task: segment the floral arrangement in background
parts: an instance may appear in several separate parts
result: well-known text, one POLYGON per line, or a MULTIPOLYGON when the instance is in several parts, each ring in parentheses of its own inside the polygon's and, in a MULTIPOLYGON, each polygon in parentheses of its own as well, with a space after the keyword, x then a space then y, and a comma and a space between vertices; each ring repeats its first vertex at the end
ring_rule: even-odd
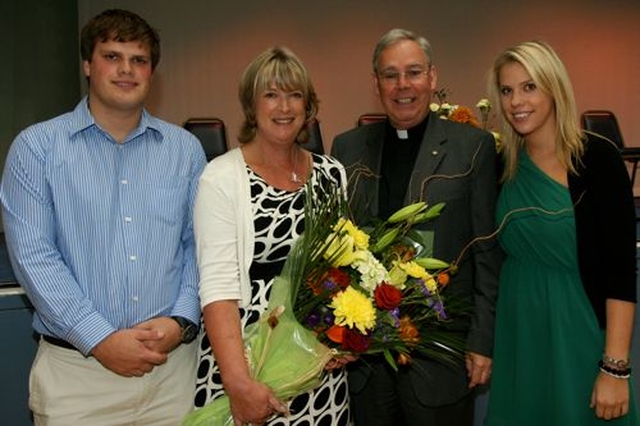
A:
POLYGON ((304 273, 305 279, 298 290, 294 305, 295 315, 299 322, 315 333, 320 342, 339 351, 353 354, 382 353, 393 367, 410 363, 413 352, 446 361, 462 360, 464 344, 445 333, 449 308, 457 315, 463 311, 461 302, 447 301, 447 310, 441 291, 449 282, 449 274, 455 271, 455 267, 444 261, 426 256, 426 243, 413 226, 435 219, 444 207, 443 203, 432 206, 418 202, 405 207, 367 231, 358 228, 344 215, 338 214, 336 195, 322 202, 310 201, 316 210, 305 213, 305 227, 312 254, 304 273))
POLYGON ((490 101, 484 97, 477 102, 476 107, 480 113, 480 121, 470 108, 466 106, 451 103, 447 102, 447 96, 450 92, 446 89, 440 89, 433 92, 439 102, 434 102, 430 104, 430 110, 438 115, 441 119, 445 119, 462 123, 466 123, 490 132, 494 137, 496 143, 496 147, 499 152, 500 149, 501 137, 499 132, 492 130, 491 122, 493 118, 491 114, 492 108, 490 101))

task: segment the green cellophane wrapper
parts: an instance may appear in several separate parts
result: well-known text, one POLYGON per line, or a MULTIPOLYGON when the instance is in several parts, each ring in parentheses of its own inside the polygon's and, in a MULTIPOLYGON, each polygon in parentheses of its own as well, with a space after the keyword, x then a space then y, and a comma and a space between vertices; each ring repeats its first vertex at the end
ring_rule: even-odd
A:
MULTIPOLYGON (((246 328, 244 341, 247 361, 255 378, 259 381, 268 385, 281 400, 287 400, 314 389, 320 385, 325 364, 334 356, 334 351, 319 342, 314 333, 300 324, 295 318, 292 305, 297 289, 302 279, 305 260, 302 237, 293 247, 285 263, 281 275, 275 278, 272 288, 267 310, 261 317, 259 321, 246 328)), ((234 426, 230 408, 229 398, 225 395, 190 413, 183 421, 183 426, 234 426)))

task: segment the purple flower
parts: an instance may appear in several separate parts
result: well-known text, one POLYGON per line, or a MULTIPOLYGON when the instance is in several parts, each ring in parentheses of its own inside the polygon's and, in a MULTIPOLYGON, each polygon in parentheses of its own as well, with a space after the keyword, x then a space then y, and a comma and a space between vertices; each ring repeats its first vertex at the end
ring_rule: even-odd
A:
POLYGON ((312 313, 306 318, 305 322, 309 328, 313 329, 314 328, 320 323, 320 315, 316 313, 312 313))
POLYGON ((399 319, 400 312, 398 307, 397 307, 390 311, 389 312, 394 321, 394 327, 397 328, 400 326, 400 317, 399 319))
POLYGON ((330 279, 325 279, 327 280, 324 280, 322 285, 324 289, 328 291, 330 294, 335 292, 338 288, 338 286, 334 281, 330 279))
POLYGON ((335 321, 335 317, 332 312, 326 312, 322 317, 322 323, 328 326, 332 326, 333 325, 335 321))
POLYGON ((439 301, 434 304, 433 308, 437 313, 441 320, 442 319, 446 319, 447 317, 444 307, 441 301, 439 301))
POLYGON ((425 297, 430 297, 431 295, 431 293, 427 287, 424 280, 422 279, 418 279, 417 282, 419 286, 421 291, 425 297))

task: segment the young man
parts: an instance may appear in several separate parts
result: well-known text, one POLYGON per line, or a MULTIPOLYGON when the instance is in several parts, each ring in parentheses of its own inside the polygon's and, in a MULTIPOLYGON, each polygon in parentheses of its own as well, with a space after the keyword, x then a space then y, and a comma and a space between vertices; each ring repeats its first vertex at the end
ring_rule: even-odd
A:
MULTIPOLYGON (((403 206, 420 199, 431 205, 445 201, 446 206, 441 216, 423 230, 433 234, 433 256, 452 262, 475 237, 490 235, 494 229, 494 207, 497 188, 495 143, 490 134, 468 125, 442 120, 429 114, 431 98, 436 86, 437 73, 432 61, 430 44, 425 39, 405 30, 393 30, 382 37, 375 49, 373 60, 375 88, 388 117, 385 121, 360 127, 336 136, 331 153, 346 166, 348 172, 355 173, 364 167, 372 171, 349 181, 357 187, 350 188, 351 209, 358 223, 363 226, 376 217, 384 219, 403 206)), ((352 406, 357 426, 398 426, 469 425, 473 424, 473 400, 471 388, 486 382, 490 376, 495 297, 497 289, 500 254, 495 242, 474 244, 460 262, 459 268, 444 292, 466 299, 472 308, 471 318, 453 318, 452 333, 466 339, 468 351, 465 365, 454 366, 415 356, 412 363, 396 372, 381 358, 372 358, 350 365, 349 378, 352 406)))
POLYGON ((33 326, 41 338, 30 381, 30 404, 36 425, 110 424, 177 425, 192 406, 196 364, 195 336, 200 317, 192 223, 192 207, 198 179, 206 160, 198 140, 186 131, 150 115, 143 107, 160 54, 159 35, 139 15, 123 10, 108 10, 90 20, 81 32, 82 66, 88 81, 88 96, 71 112, 27 128, 14 140, 6 162, 0 193, 6 238, 15 274, 35 308, 33 326))

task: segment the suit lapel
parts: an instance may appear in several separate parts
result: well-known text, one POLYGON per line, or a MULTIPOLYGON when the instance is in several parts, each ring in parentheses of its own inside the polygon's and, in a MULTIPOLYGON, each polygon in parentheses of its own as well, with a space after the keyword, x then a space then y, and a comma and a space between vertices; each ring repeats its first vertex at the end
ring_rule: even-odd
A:
POLYGON ((361 223, 367 223, 373 218, 378 216, 379 190, 379 179, 383 146, 384 142, 386 122, 365 125, 364 144, 360 145, 360 152, 354 153, 356 158, 354 158, 355 168, 350 172, 351 176, 350 184, 355 186, 351 188, 350 192, 354 198, 350 200, 354 217, 361 223))
POLYGON ((365 179, 367 186, 365 193, 368 194, 367 209, 371 217, 378 217, 379 211, 379 197, 380 175, 383 149, 387 123, 385 122, 379 124, 369 126, 367 137, 367 152, 368 156, 366 166, 375 174, 369 178, 365 179))
POLYGON ((439 166, 447 154, 447 139, 446 134, 440 120, 435 115, 431 115, 428 122, 414 166, 410 184, 405 195, 405 205, 420 200, 426 201, 426 194, 428 186, 428 180, 425 184, 426 179, 437 172, 439 166))

